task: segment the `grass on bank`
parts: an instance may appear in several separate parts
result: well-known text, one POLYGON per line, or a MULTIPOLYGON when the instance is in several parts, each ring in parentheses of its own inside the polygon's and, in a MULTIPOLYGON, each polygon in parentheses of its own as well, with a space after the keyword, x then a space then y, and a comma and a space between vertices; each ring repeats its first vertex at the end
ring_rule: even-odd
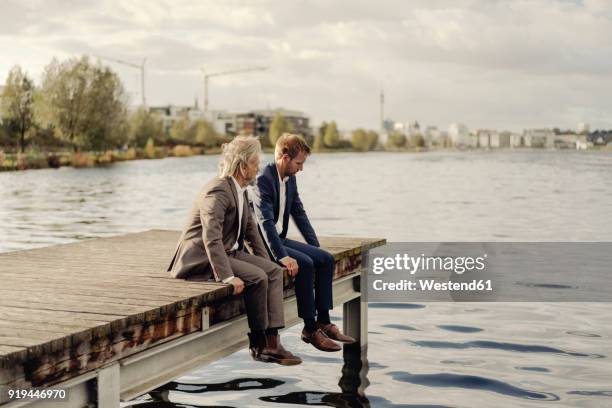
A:
POLYGON ((109 150, 101 152, 43 152, 35 150, 30 150, 23 153, 6 153, 0 150, 0 171, 12 171, 32 169, 57 168, 67 166, 82 168, 100 166, 123 161, 146 159, 159 159, 169 157, 186 157, 205 154, 219 154, 221 149, 217 147, 211 148, 195 147, 184 145, 178 145, 173 147, 159 147, 147 146, 143 148, 130 148, 126 150, 109 150))

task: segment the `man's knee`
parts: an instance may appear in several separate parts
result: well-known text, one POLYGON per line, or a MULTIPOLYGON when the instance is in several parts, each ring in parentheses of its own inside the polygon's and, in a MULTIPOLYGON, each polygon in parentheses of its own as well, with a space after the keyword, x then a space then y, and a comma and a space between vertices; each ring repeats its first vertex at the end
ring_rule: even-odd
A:
POLYGON ((268 284, 268 277, 264 270, 260 268, 256 268, 256 271, 253 276, 252 281, 252 286, 259 287, 267 288, 268 284))
POLYGON ((308 273, 312 273, 313 270, 314 272, 314 263, 311 257, 303 257, 299 259, 298 260, 299 270, 302 271, 302 270, 307 272, 308 273))
POLYGON ((277 265, 274 265, 274 267, 269 274, 269 280, 274 280, 283 279, 283 277, 284 269, 281 267, 277 265))
POLYGON ((326 251, 324 251, 324 263, 333 270, 335 267, 335 260, 334 256, 330 253, 326 251))

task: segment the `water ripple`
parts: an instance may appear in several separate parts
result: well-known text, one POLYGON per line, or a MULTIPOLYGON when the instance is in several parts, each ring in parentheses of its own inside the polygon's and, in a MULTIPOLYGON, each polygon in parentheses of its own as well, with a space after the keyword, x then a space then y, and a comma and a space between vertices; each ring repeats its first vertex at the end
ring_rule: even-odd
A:
POLYGON ((392 303, 379 302, 375 303, 369 303, 368 306, 370 308, 376 308, 397 309, 421 309, 426 307, 427 306, 421 304, 401 303, 392 303))
POLYGON ((472 333, 479 332, 483 331, 483 329, 475 327, 466 326, 454 325, 438 325, 437 327, 448 331, 464 333, 472 333))
POLYGON ((388 373, 394 380, 432 387, 448 387, 483 390, 509 396, 533 400, 550 401, 557 401, 561 399, 555 394, 545 392, 533 391, 517 387, 501 381, 493 379, 477 376, 446 373, 428 374, 411 374, 407 372, 396 371, 388 373))
POLYGON ((282 381, 274 379, 262 378, 239 378, 226 382, 210 384, 197 384, 174 382, 174 381, 166 384, 149 393, 152 395, 166 391, 178 391, 186 393, 198 393, 226 391, 241 391, 257 389, 269 389, 277 387, 285 383, 282 381))
POLYGON ((530 367, 524 366, 526 367, 514 367, 518 370, 530 371, 537 372, 550 372, 550 370, 546 368, 542 367, 530 367))
POLYGON ((568 394, 572 395, 593 396, 599 396, 612 397, 612 390, 608 391, 571 391, 566 394, 568 394))
POLYGON ((551 353, 576 357, 599 358, 605 358, 605 356, 600 354, 580 353, 579 352, 567 351, 552 347, 539 345, 531 345, 489 341, 471 341, 463 343, 458 343, 443 341, 408 341, 408 342, 417 346, 433 348, 465 349, 474 348, 492 349, 526 353, 551 353))
POLYGON ((386 324, 381 327, 396 329, 400 330, 413 331, 421 331, 411 326, 400 324, 386 324))

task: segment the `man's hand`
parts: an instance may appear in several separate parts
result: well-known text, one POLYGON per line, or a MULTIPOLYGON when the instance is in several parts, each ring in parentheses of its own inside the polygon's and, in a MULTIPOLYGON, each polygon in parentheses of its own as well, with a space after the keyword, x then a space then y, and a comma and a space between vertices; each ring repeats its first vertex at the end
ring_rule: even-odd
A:
POLYGON ((243 281, 238 277, 235 276, 230 282, 230 283, 233 287, 233 295, 237 295, 243 292, 245 285, 243 281))
POLYGON ((295 277, 298 273, 298 264, 296 260, 290 257, 287 257, 280 261, 287 268, 288 272, 288 273, 291 277, 295 277))

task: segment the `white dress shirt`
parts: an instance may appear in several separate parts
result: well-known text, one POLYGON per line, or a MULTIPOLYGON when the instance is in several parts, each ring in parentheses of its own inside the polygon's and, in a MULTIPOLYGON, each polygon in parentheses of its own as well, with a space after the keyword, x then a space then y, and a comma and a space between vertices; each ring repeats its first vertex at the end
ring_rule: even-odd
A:
MULTIPOLYGON (((237 237, 236 241, 230 250, 237 250, 239 246, 239 242, 238 241, 240 236, 241 226, 241 222, 243 214, 244 202, 244 192, 246 191, 246 187, 242 188, 235 178, 231 176, 236 188, 238 199, 238 204, 237 202, 238 210, 238 228, 237 237)), ((222 281, 224 283, 228 283, 232 281, 234 276, 227 278, 222 281)))
MULTIPOLYGON (((279 183, 279 212, 278 219, 275 225, 277 231, 280 236, 283 230, 283 222, 286 200, 286 184, 288 180, 289 176, 285 176, 282 180, 280 177, 280 173, 277 166, 277 171, 279 183)), ((281 263, 285 260, 289 258, 289 255, 279 260, 281 263)))
POLYGON ((279 210, 278 219, 276 223, 276 227, 278 234, 281 234, 283 230, 283 222, 286 200, 286 183, 288 180, 288 176, 285 176, 282 180, 280 177, 280 173, 278 173, 278 167, 277 169, 279 184, 279 210))

